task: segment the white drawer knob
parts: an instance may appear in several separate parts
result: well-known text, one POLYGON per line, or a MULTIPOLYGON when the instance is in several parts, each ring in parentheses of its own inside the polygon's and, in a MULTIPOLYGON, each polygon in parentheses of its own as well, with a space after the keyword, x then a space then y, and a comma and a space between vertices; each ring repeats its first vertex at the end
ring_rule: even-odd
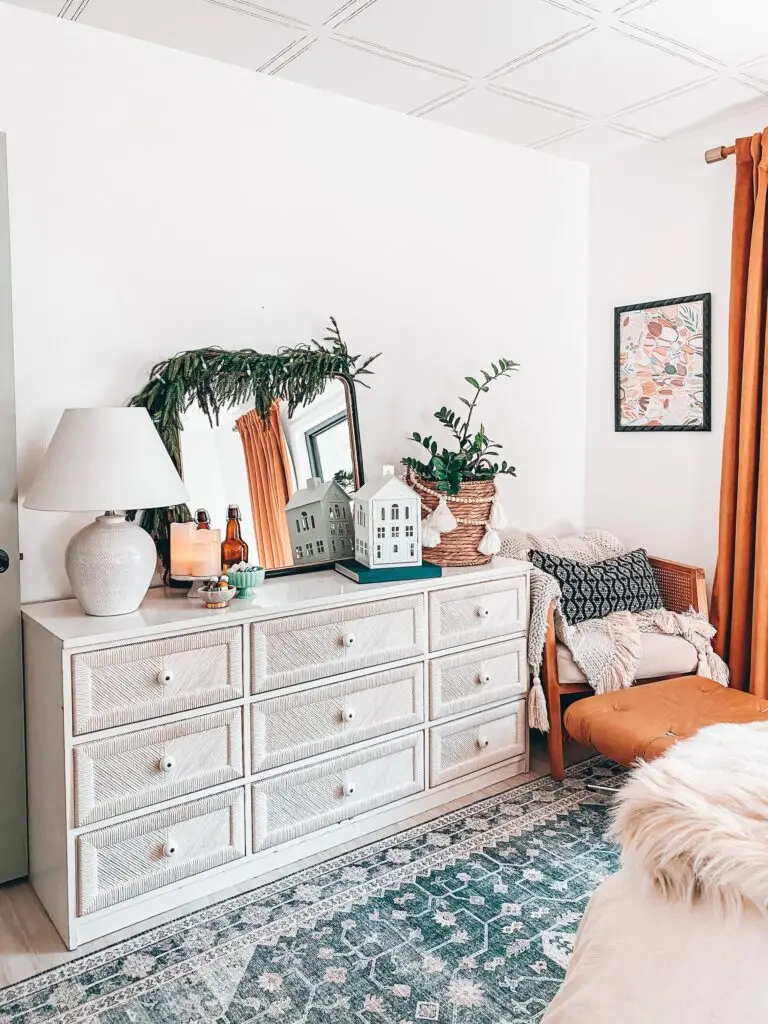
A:
POLYGON ((343 635, 343 645, 349 648, 354 646, 356 642, 356 638, 354 634, 350 632, 343 635))
POLYGON ((168 773, 174 770, 176 763, 175 758, 171 755, 164 755, 160 761, 160 767, 163 772, 168 773))
POLYGON ((478 673, 476 679, 478 684, 482 685, 485 684, 489 684, 491 681, 491 676, 490 672, 486 669, 481 668, 478 673))
POLYGON ((178 851, 178 845, 172 838, 168 838, 163 846, 163 855, 167 858, 171 858, 177 855, 178 851))
POLYGON ((351 796, 355 794, 356 788, 354 781, 349 781, 344 784, 343 792, 345 796, 351 796))
POLYGON ((487 618, 490 614, 490 609, 486 606, 478 606, 476 610, 477 616, 481 618, 487 618))
POLYGON ((342 717, 343 721, 347 722, 351 722, 355 717, 355 710, 350 707, 348 708, 344 708, 342 712, 342 717))
POLYGON ((174 680, 174 672, 170 669, 164 669, 159 672, 157 676, 157 682, 161 685, 168 685, 174 680))
POLYGON ((483 749, 489 747, 489 738, 483 734, 477 736, 477 743, 478 747, 483 749))

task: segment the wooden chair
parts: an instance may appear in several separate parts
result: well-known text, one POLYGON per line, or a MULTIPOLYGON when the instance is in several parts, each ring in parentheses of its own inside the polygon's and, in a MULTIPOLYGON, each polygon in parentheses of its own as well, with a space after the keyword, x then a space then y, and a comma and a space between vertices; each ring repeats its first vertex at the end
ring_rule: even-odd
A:
MULTIPOLYGON (((578 694, 593 694, 592 688, 586 683, 560 683, 558 676, 557 651, 554 622, 554 611, 552 606, 549 611, 542 670, 542 681, 546 698, 549 721, 548 745, 551 775, 554 780, 561 781, 565 776, 564 757, 564 742, 561 701, 563 696, 578 694)), ((692 607, 698 613, 709 614, 704 569, 652 556, 650 560, 665 608, 677 612, 686 612, 692 607)), ((644 684, 680 675, 680 671, 643 679, 644 684)))

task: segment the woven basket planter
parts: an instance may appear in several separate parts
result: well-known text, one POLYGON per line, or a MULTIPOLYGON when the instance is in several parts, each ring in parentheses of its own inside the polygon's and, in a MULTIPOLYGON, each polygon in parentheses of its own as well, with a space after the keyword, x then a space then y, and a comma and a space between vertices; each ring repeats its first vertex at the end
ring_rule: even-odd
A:
MULTIPOLYGON (((462 483, 458 496, 447 496, 447 504, 458 522, 456 529, 442 534, 439 546, 432 548, 422 547, 422 557, 424 561, 444 567, 474 566, 490 563, 492 556, 480 553, 477 548, 485 533, 485 524, 490 517, 492 500, 496 492, 495 480, 462 483)), ((408 473, 408 482, 421 497, 422 519, 437 507, 440 495, 429 493, 435 490, 434 484, 423 480, 418 474, 408 473)))

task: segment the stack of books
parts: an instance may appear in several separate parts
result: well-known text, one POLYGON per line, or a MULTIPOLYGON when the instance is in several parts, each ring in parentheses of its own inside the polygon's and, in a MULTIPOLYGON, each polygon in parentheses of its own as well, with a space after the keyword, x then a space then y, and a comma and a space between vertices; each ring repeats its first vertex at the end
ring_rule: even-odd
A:
POLYGON ((351 559, 338 562, 334 565, 335 570, 344 576, 360 584, 389 582, 436 578, 442 576, 442 567, 428 563, 417 565, 387 566, 375 568, 368 568, 355 560, 351 559))

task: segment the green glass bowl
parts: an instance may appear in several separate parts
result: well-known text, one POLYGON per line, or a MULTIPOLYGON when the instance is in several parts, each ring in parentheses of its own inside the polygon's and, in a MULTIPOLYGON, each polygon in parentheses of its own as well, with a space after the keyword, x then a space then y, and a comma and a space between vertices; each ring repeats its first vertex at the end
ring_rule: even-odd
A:
POLYGON ((231 586, 234 586, 237 590, 236 599, 245 599, 254 597, 256 588, 264 582, 265 576, 265 568, 259 567, 251 571, 231 571, 227 572, 227 578, 231 586))

